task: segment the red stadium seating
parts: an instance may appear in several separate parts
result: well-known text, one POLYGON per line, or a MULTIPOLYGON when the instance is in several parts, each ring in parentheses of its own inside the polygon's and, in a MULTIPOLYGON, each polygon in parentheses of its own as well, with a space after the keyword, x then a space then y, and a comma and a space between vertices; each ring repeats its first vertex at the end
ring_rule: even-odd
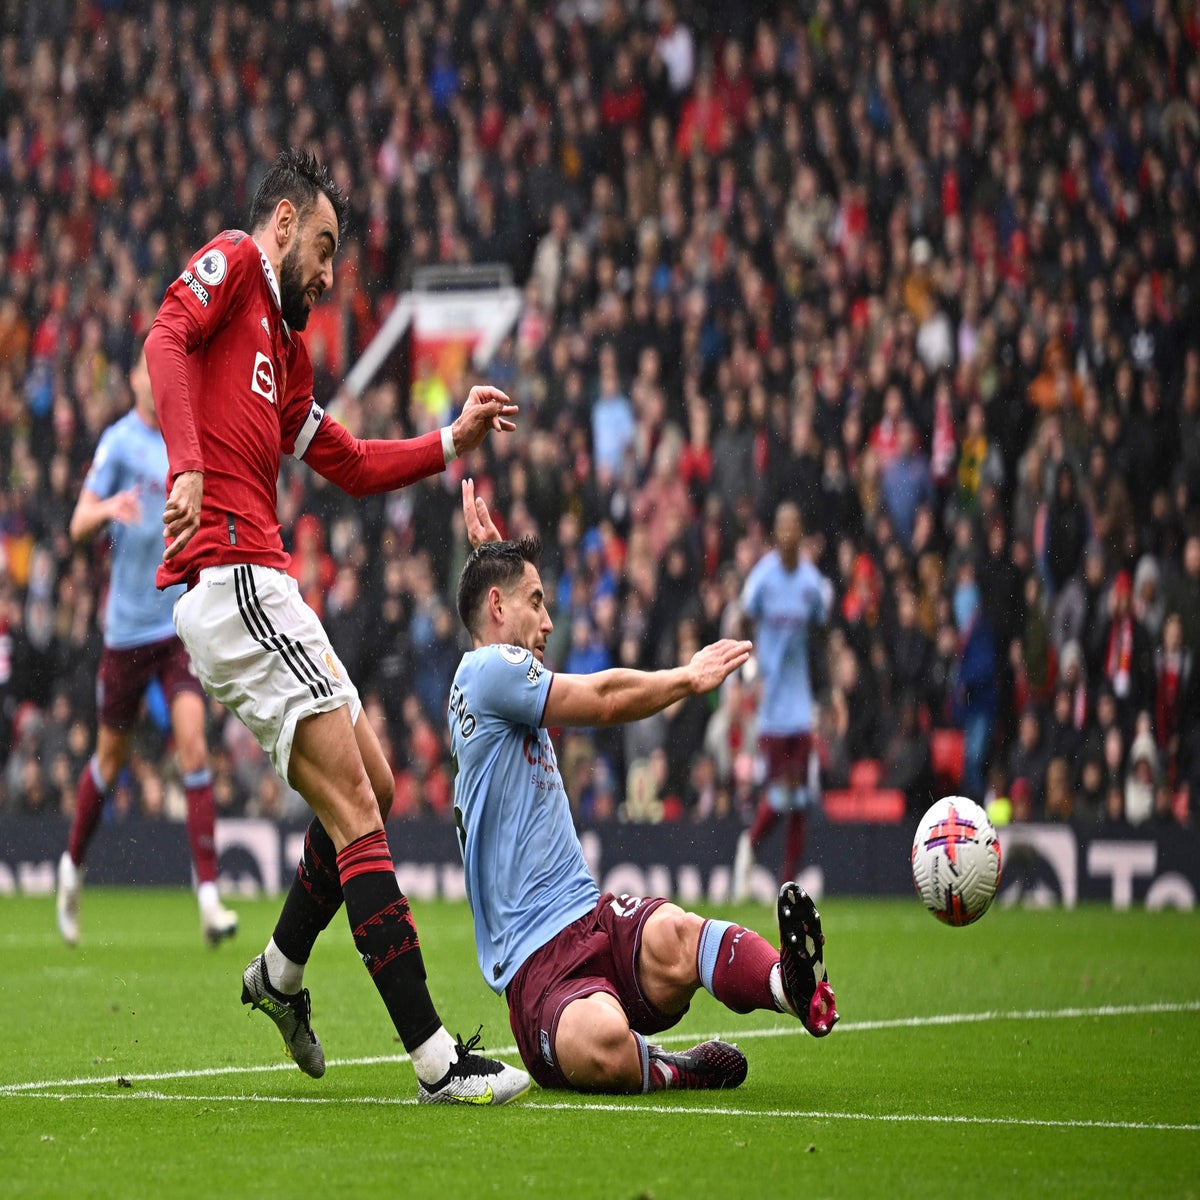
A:
POLYGON ((899 823, 905 815, 906 801, 903 791, 897 789, 874 788, 827 790, 822 798, 825 817, 832 822, 890 824, 899 823))

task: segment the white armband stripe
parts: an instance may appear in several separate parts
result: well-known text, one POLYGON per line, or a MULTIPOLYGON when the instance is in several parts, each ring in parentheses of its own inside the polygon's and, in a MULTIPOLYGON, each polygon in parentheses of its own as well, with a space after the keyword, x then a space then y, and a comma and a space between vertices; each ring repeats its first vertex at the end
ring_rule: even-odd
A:
POLYGON ((309 412, 296 437, 292 457, 298 461, 302 460, 323 420, 325 415, 323 409, 314 401, 309 412))
POLYGON ((452 426, 445 426, 441 428, 441 439, 444 456, 444 461, 447 466, 456 460, 458 456, 455 448, 452 430, 452 426))

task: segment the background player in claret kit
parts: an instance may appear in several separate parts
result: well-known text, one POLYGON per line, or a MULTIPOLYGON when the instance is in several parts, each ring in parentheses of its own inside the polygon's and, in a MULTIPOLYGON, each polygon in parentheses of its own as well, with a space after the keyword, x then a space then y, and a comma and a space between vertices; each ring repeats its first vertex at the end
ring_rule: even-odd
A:
POLYGON ((461 573, 456 603, 474 644, 456 671, 449 704, 450 741, 457 766, 455 807, 480 967, 493 990, 506 995, 517 1046, 533 1077, 543 1086, 627 1093, 674 1088, 734 1088, 746 1077, 747 1061, 737 1047, 717 1040, 671 1054, 646 1039, 678 1023, 701 986, 734 1012, 781 1011, 795 1014, 813 1036, 825 1036, 839 1018, 823 961, 821 922, 812 901, 795 883, 786 883, 779 893, 780 952, 756 933, 727 921, 704 919, 660 898, 601 895, 585 863, 547 726, 603 726, 645 718, 685 696, 711 691, 749 659, 750 643, 724 640, 703 648, 684 667, 652 672, 617 669, 586 675, 558 674, 544 667, 543 652, 552 627, 537 566, 541 545, 534 539, 502 542, 484 504, 464 481, 464 513, 474 550, 461 573))
POLYGON ((738 903, 747 899, 749 877, 759 845, 783 814, 788 817, 780 881, 793 880, 803 857, 808 807, 816 801, 817 780, 812 738, 813 698, 809 667, 809 627, 827 622, 833 595, 832 585, 802 553, 803 530, 799 508, 788 500, 777 507, 773 527, 774 549, 762 557, 749 572, 742 593, 742 610, 754 629, 760 687, 757 720, 761 768, 765 777, 751 827, 740 835, 734 861, 733 897, 738 903))
POLYGON ((355 943, 416 1069, 421 1102, 505 1103, 528 1088, 526 1073, 478 1054, 446 1033, 429 995, 418 938, 407 900, 398 887, 383 822, 393 798, 393 776, 357 694, 316 615, 300 598, 280 537, 275 503, 280 454, 291 454, 354 496, 393 489, 440 471, 457 455, 477 447, 491 429, 513 430, 514 407, 493 387, 475 387, 454 424, 416 439, 360 441, 326 416, 312 396, 312 367, 299 333, 320 296, 333 284, 333 261, 349 204, 314 157, 289 149, 266 172, 252 204, 248 232, 226 231, 200 250, 169 289, 148 337, 145 352, 170 458, 169 493, 163 516, 168 544, 157 576, 161 587, 184 581, 189 588, 175 606, 175 623, 206 689, 241 718, 314 812, 296 876, 269 944, 243 973, 242 1000, 272 1017, 299 1068, 317 1078, 325 1072, 324 1052, 311 1027, 304 968, 313 945, 344 900, 355 943))
POLYGON ((57 921, 62 938, 71 946, 79 940, 79 907, 85 857, 103 811, 103 805, 129 755, 130 734, 147 688, 157 679, 167 702, 186 795, 188 832, 197 882, 202 933, 214 945, 237 932, 237 916, 219 902, 214 834, 215 806, 207 757, 204 693, 172 624, 172 605, 182 589, 157 590, 154 575, 162 553, 161 515, 168 456, 158 424, 143 354, 139 351, 129 377, 134 407, 103 433, 71 519, 71 540, 84 543, 107 526, 112 540, 110 583, 105 615, 104 646, 97 682, 98 728, 96 748, 77 781, 75 811, 67 849, 58 866, 57 921))

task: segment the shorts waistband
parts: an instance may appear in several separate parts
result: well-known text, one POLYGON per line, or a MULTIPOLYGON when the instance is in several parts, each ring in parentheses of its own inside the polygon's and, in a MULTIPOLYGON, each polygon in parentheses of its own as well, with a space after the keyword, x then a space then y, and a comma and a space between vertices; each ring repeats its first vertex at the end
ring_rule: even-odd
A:
POLYGON ((209 578, 218 579, 227 579, 237 567, 249 567, 283 576, 288 574, 280 568, 256 563, 227 563, 202 568, 198 571, 188 576, 185 582, 187 590, 193 589, 198 583, 209 578))

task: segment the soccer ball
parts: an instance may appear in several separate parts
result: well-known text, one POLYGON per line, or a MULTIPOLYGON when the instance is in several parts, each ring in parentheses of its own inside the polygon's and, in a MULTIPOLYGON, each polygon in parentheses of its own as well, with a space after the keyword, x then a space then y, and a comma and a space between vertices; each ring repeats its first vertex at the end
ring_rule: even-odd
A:
POLYGON ((913 840, 911 864, 914 886, 926 906, 939 920, 954 926, 968 925, 978 920, 990 907, 997 890, 1001 874, 1001 850, 996 832, 984 809, 970 799, 960 796, 949 796, 936 801, 922 817, 913 840))

